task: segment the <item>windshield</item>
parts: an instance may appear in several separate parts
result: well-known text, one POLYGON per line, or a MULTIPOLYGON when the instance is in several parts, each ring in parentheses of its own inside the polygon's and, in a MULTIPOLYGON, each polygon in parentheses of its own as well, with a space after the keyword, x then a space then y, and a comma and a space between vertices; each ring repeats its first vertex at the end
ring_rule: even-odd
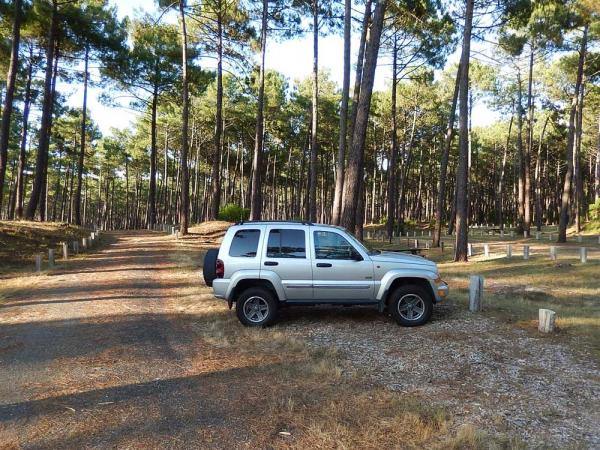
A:
POLYGON ((347 231, 347 236, 360 248, 366 253, 370 256, 376 255, 381 253, 381 251, 367 247, 365 244, 360 241, 352 234, 348 232, 347 231))

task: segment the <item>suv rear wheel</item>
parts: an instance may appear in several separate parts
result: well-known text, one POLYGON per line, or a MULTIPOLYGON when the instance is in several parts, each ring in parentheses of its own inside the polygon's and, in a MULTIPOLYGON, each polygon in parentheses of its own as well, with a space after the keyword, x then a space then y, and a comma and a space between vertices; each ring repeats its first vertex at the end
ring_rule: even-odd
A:
POLYGON ((409 327, 422 325, 430 319, 433 307, 433 302, 430 294, 424 287, 417 285, 407 285, 397 288, 392 294, 388 306, 389 311, 398 324, 409 327))
POLYGON ((265 327, 270 325, 275 322, 278 307, 278 303, 271 292, 261 287, 252 287, 243 291, 236 301, 236 313, 238 318, 241 323, 247 326, 258 327, 265 327))

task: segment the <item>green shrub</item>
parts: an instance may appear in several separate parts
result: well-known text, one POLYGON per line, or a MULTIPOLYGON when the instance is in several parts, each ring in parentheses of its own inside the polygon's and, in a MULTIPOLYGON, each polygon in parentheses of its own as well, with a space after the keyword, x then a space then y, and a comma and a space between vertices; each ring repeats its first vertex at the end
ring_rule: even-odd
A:
POLYGON ((248 220, 250 213, 250 209, 242 207, 238 205, 230 203, 221 208, 217 217, 220 220, 231 222, 235 222, 241 220, 248 220))

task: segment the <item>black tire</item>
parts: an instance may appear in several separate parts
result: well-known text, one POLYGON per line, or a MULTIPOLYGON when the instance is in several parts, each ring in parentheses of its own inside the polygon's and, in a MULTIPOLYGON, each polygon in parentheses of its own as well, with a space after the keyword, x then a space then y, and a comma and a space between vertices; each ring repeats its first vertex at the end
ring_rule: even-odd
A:
POLYGON ((236 314, 239 320, 243 325, 253 327, 266 327, 273 324, 276 319, 278 307, 278 302, 274 295, 267 289, 260 287, 253 287, 245 290, 239 296, 236 301, 236 314))
POLYGON ((398 288, 392 292, 388 305, 388 310, 397 323, 402 326, 410 327, 423 325, 430 319, 433 309, 433 302, 431 294, 426 288, 418 285, 406 285, 398 288))
POLYGON ((213 281, 216 277, 216 262, 218 255, 219 249, 209 249, 206 254, 204 258, 203 267, 203 274, 204 280, 207 286, 212 287, 213 281))

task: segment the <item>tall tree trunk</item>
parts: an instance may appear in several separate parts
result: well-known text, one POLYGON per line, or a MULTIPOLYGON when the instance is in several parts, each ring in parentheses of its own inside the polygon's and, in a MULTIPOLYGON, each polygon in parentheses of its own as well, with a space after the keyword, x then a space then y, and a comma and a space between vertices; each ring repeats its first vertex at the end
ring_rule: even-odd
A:
POLYGON ((528 84, 527 105, 527 145, 524 160, 524 220, 523 225, 524 231, 529 237, 532 220, 531 199, 531 157, 533 149, 533 122, 534 118, 533 95, 533 76, 534 54, 535 44, 532 40, 529 64, 528 84))
POLYGON ((318 0, 312 0, 313 8, 313 76, 312 96, 311 133, 311 147, 309 171, 309 190, 308 213, 308 220, 312 222, 316 222, 317 206, 317 163, 318 129, 318 34, 319 30, 318 25, 318 0))
POLYGON ((188 87, 187 34, 185 18, 185 0, 180 0, 179 4, 182 34, 182 86, 183 103, 182 114, 182 139, 181 164, 181 195, 180 224, 180 230, 182 235, 188 235, 189 219, 189 178, 188 155, 188 145, 189 103, 188 87))
POLYGON ((537 231, 541 231, 542 227, 542 203, 541 180, 541 161, 543 142, 548 122, 549 122, 550 116, 548 115, 544 123, 540 136, 535 169, 535 176, 534 180, 535 186, 535 211, 536 227, 537 231))
POLYGON ((357 217, 357 194, 361 192, 361 187, 364 182, 363 178, 364 170, 364 150, 374 78, 386 6, 388 0, 379 0, 375 8, 372 27, 365 53, 365 59, 361 84, 355 124, 353 131, 352 145, 349 154, 348 169, 345 182, 342 213, 341 223, 346 229, 353 231, 358 220, 362 226, 363 217, 357 217))
POLYGON ((504 229, 503 207, 503 197, 504 181, 507 158, 508 153, 510 144, 510 140, 513 122, 514 118, 514 114, 512 114, 509 122, 509 126, 502 159, 502 165, 498 182, 498 186, 496 202, 497 214, 497 219, 498 225, 500 229, 504 229))
POLYGON ((259 90, 257 104, 257 114, 255 136, 255 142, 252 169, 252 177, 250 203, 251 209, 250 218, 253 220, 260 220, 262 211, 261 175, 262 167, 264 117, 264 95, 265 73, 265 60, 267 32, 268 0, 263 0, 261 27, 261 59, 259 81, 259 90))
POLYGON ((50 129, 53 101, 52 85, 53 71, 53 65, 55 53, 55 42, 57 30, 57 1, 53 0, 48 39, 46 50, 46 65, 44 83, 44 94, 43 98, 41 123, 39 132, 38 149, 36 159, 36 167, 31 196, 27 208, 25 216, 28 220, 33 220, 36 211, 38 206, 43 189, 45 180, 45 166, 49 149, 50 129))
POLYGON ((562 243, 566 242, 566 235, 569 219, 569 210, 571 198, 573 170, 573 154, 575 138, 575 121, 578 104, 580 90, 582 85, 584 62, 585 62, 588 32, 588 23, 584 28, 579 55, 577 75, 574 94, 573 93, 569 122, 567 142, 566 157, 567 169, 564 178, 561 202, 558 236, 557 242, 562 243))
POLYGON ((211 172, 212 198, 209 219, 213 220, 216 219, 220 208, 221 186, 221 179, 220 175, 221 169, 220 165, 223 142, 222 133, 223 135, 223 122, 222 118, 223 100, 222 63, 223 54, 222 35, 223 34, 221 13, 222 9, 222 2, 218 0, 219 13, 217 19, 217 84, 216 103, 215 125, 214 148, 214 153, 211 172))
POLYGON ((19 162, 17 172, 16 210, 16 217, 20 219, 23 215, 24 191, 24 172, 26 161, 26 151, 28 128, 28 124, 31 102, 31 88, 33 68, 33 45, 30 43, 29 50, 29 62, 27 74, 27 81, 25 95, 23 114, 23 122, 19 156, 19 162))
POLYGON ((151 111, 151 143, 150 166, 150 174, 148 200, 148 228, 152 229, 156 222, 156 188, 157 154, 157 119, 158 97, 158 86, 155 84, 153 92, 151 111))
POLYGON ((580 89, 578 102, 577 106, 575 140, 574 155, 574 173, 575 195, 575 203, 574 207, 576 231, 579 233, 581 230, 581 216, 583 212, 584 201, 583 196, 583 175, 581 167, 581 146, 583 126, 583 111, 584 101, 585 79, 583 79, 580 89))
POLYGON ((454 124, 455 120, 461 70, 460 63, 458 66, 451 107, 448 119, 446 132, 444 140, 440 164, 440 174, 438 182, 438 188, 436 204, 435 223, 432 246, 436 248, 440 246, 442 223, 445 206, 446 192, 447 170, 449 157, 454 131, 454 124))
POLYGON ((75 193, 74 206, 75 223, 78 225, 82 225, 81 216, 81 200, 82 184, 84 165, 86 138, 87 103, 88 80, 89 74, 88 75, 89 55, 89 45, 86 45, 85 51, 84 68, 84 86, 83 95, 82 116, 80 140, 80 149, 78 158, 77 177, 77 185, 75 193))
POLYGON ((469 129, 468 119, 469 109, 469 80, 470 46, 474 4, 474 0, 466 0, 466 9, 461 62, 461 74, 459 84, 459 100, 460 104, 459 115, 459 154, 456 181, 457 190, 456 207, 456 238, 455 261, 467 261, 468 233, 468 201, 468 181, 469 129))
POLYGON ((387 200, 388 204, 387 211, 387 222, 386 226, 388 241, 392 242, 394 228, 396 216, 395 214, 396 198, 396 169, 398 152, 397 145, 397 77, 398 73, 397 69, 398 47, 397 31, 393 33, 392 71, 391 112, 392 120, 391 153, 389 158, 388 173, 387 200))
POLYGON ((1 114, 0 133, 0 211, 1 213, 3 198, 3 190, 4 186, 8 155, 8 148, 10 133, 10 125, 15 87, 16 77, 18 69, 19 61, 20 29, 22 12, 22 0, 14 0, 14 16, 11 40, 12 40, 10 61, 7 75, 6 92, 4 103, 1 114))
POLYGON ((523 146, 523 140, 522 136, 523 132, 523 118, 522 95, 522 86, 520 72, 517 72, 517 156, 517 169, 518 189, 517 228, 517 233, 522 234, 524 230, 525 208, 525 158, 523 146))
POLYGON ((596 151, 595 172, 595 202, 598 202, 600 199, 600 114, 598 120, 598 127, 597 146, 596 151))
POLYGON ((344 25, 344 66, 342 96, 340 110, 339 142, 336 166, 336 179, 332 217, 333 224, 339 225, 344 181, 345 163, 345 158, 347 142, 348 109, 349 99, 350 76, 351 64, 350 60, 351 44, 351 12, 352 0, 345 0, 344 25))

